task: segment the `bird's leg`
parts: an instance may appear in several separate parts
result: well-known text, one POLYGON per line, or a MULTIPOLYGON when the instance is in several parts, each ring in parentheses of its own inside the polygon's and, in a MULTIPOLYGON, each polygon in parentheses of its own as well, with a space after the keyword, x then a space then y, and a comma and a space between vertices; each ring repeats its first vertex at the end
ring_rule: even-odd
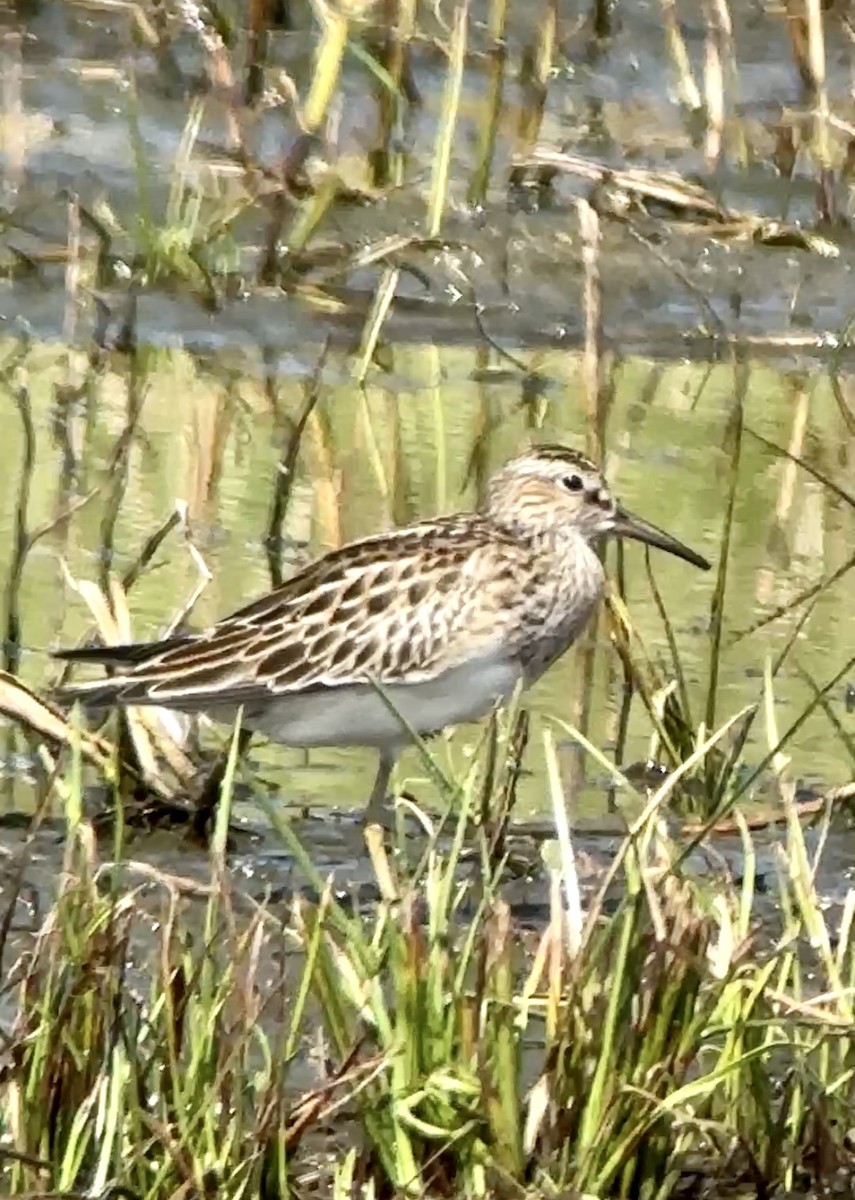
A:
MULTIPOLYGON (((230 755, 230 745, 227 743, 202 785, 194 801, 194 809, 191 827, 194 835, 206 845, 212 833, 216 810, 221 797, 222 787, 227 772, 230 755)), ((242 725, 238 735, 238 747, 237 751, 238 761, 243 757, 253 737, 253 731, 242 725)))
POLYGON ((376 824, 383 825, 384 817, 388 816, 388 807, 386 803, 389 780, 395 763, 395 755, 381 750, 378 767, 373 787, 367 805, 364 818, 364 825, 376 824))

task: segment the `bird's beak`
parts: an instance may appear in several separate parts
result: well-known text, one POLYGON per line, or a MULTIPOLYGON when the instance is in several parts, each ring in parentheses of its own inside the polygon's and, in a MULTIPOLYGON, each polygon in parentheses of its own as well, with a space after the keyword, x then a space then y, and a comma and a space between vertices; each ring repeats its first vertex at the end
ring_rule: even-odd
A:
POLYGON ((615 513, 610 531, 612 535, 636 540, 665 551, 703 570, 710 570, 710 563, 704 558, 664 531, 618 506, 615 513))

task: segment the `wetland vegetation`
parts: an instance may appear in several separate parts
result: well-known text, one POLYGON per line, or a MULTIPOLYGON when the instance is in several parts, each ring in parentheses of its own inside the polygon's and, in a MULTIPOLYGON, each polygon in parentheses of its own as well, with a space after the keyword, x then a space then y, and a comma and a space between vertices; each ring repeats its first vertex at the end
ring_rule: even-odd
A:
POLYGON ((356 0, 10 0, 0 6, 0 408, 3 418, 0 525, 4 665, 0 678, 0 1191, 30 1197, 583 1196, 640 1198, 852 1194, 855 1189, 855 874, 849 806, 855 791, 851 689, 855 679, 852 315, 855 9, 843 0, 583 2, 356 0), (534 690, 484 724, 413 746, 396 773, 398 827, 390 843, 363 844, 357 816, 374 764, 358 751, 289 752, 153 710, 132 710, 97 727, 55 705, 58 645, 149 638, 180 627, 201 627, 282 580, 321 549, 419 516, 477 504, 491 470, 531 439, 571 441, 603 465, 619 497, 714 562, 707 578, 634 547, 607 550, 612 589, 597 625, 534 690))

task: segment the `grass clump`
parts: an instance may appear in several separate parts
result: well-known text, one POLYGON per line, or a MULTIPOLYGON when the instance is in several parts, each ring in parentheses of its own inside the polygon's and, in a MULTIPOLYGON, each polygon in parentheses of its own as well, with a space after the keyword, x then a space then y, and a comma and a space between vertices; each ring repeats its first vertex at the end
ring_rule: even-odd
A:
POLYGON ((159 1196, 224 1190, 231 1195, 262 1195, 271 1176, 286 1195, 285 1151, 290 1133, 281 1107, 289 1061, 278 1043, 288 1030, 280 1021, 275 1038, 264 1031, 265 1010, 282 995, 259 976, 272 968, 258 953, 265 936, 263 911, 241 914, 217 849, 212 850, 210 879, 199 885, 152 871, 149 877, 156 887, 130 886, 117 861, 100 864, 91 828, 76 815, 72 800, 62 870, 53 907, 11 975, 18 1010, 7 1040, 7 1064, 2 1084, 0 1172, 6 1194, 119 1190, 128 1195, 159 1196))
MULTIPOLYGON (((312 890, 283 905, 245 893, 224 856, 229 803, 221 809, 204 878, 180 878, 123 858, 120 842, 103 864, 79 804, 79 769, 71 774, 63 867, 53 905, 8 977, 6 1003, 13 999, 0 1085, 0 1185, 6 1195, 111 1192, 147 1198, 215 1194, 254 1197, 305 1195, 492 1196, 585 1194, 655 1200, 736 1185, 745 1195, 830 1186, 852 1176, 853 1077, 852 1020, 854 891, 848 892, 838 927, 832 928, 814 884, 816 866, 795 816, 786 825, 776 860, 780 926, 757 933, 755 847, 743 822, 742 879, 698 877, 684 851, 667 837, 655 802, 632 827, 596 897, 579 893, 570 836, 562 836, 561 866, 529 886, 548 897, 546 921, 535 929, 516 918, 508 887, 511 875, 503 839, 481 821, 514 786, 515 754, 493 753, 486 797, 478 770, 448 786, 455 814, 450 834, 431 833, 419 861, 408 863, 405 846, 382 862, 380 898, 357 908, 339 902, 281 816, 274 821, 312 890)), ((553 779, 556 813, 564 799, 553 779)))

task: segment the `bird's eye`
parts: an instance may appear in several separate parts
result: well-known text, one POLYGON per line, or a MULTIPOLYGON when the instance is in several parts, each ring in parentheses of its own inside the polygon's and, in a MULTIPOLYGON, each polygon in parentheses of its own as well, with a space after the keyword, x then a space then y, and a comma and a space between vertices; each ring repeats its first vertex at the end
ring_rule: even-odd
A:
POLYGON ((583 479, 578 474, 572 474, 574 475, 565 476, 562 481, 564 487, 568 490, 573 492, 577 492, 583 489, 584 485, 583 479))

